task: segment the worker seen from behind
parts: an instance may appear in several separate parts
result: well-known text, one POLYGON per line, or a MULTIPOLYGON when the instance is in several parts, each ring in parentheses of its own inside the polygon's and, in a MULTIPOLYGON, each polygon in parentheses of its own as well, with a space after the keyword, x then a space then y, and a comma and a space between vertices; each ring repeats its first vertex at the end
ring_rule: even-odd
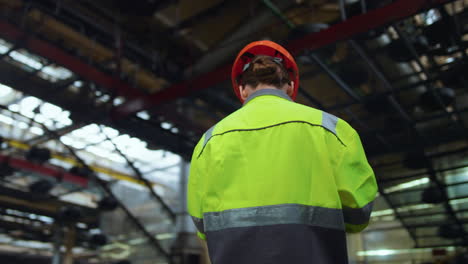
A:
POLYGON ((198 235, 207 242, 210 258, 213 264, 268 264, 283 263, 303 264, 307 263, 328 264, 348 263, 345 232, 359 232, 367 226, 377 189, 374 173, 367 160, 358 134, 348 123, 328 113, 293 102, 299 87, 298 68, 293 56, 281 46, 271 41, 257 41, 248 45, 238 54, 232 69, 232 82, 235 93, 244 106, 225 118, 206 132, 195 148, 192 159, 188 190, 188 209, 198 230, 198 235))

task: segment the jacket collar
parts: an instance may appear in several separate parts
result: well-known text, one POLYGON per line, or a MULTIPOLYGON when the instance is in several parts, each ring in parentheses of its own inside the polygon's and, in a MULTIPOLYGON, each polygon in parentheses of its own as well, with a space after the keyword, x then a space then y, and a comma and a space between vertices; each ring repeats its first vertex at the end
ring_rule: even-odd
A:
POLYGON ((284 99, 291 101, 293 101, 284 91, 277 89, 273 88, 271 89, 263 89, 256 91, 249 96, 245 101, 243 105, 245 105, 252 100, 260 96, 267 95, 271 95, 283 98, 284 99))

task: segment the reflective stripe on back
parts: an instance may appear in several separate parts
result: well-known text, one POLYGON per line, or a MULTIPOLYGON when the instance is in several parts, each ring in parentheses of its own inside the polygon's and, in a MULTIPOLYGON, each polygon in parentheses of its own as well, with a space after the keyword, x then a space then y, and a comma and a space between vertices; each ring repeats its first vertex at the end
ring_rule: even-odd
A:
POLYGON ((280 205, 275 205, 243 208, 226 210, 221 212, 216 212, 204 213, 205 231, 215 231, 230 228, 244 227, 261 226, 284 224, 302 224, 340 230, 344 230, 344 223, 342 211, 338 209, 320 207, 297 204, 282 204, 280 205))
POLYGON ((338 119, 337 117, 328 113, 324 112, 322 112, 322 126, 331 132, 336 135, 336 127, 338 119))

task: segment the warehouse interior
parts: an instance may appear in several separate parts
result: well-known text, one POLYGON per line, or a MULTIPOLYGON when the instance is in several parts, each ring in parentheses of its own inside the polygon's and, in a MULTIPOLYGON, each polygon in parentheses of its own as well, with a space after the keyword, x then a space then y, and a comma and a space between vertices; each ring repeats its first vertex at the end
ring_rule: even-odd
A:
POLYGON ((349 263, 468 263, 468 59, 468 0, 199 0, 143 0, 139 1, 119 0, 0 0, 0 262, 5 264, 50 263, 117 263, 121 264, 172 263, 208 263, 206 252, 186 211, 186 186, 193 148, 206 130, 241 106, 231 89, 230 70, 238 51, 251 41, 267 39, 281 43, 295 56, 299 66, 301 83, 297 102, 331 113, 349 122, 359 133, 379 184, 379 191, 369 227, 363 233, 348 235, 349 263))

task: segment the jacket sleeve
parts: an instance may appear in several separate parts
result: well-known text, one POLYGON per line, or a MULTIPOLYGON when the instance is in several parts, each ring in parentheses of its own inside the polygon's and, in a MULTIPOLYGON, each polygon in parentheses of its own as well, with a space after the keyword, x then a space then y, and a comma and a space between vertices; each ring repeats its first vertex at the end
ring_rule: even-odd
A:
POLYGON ((200 152, 202 147, 203 137, 202 138, 195 148, 192 157, 188 182, 187 193, 187 201, 188 211, 197 229, 197 234, 201 239, 205 239, 204 228, 203 214, 202 205, 202 194, 203 192, 201 183, 203 171, 203 165, 202 161, 197 158, 200 152))
POLYGON ((377 191, 377 186, 375 176, 373 170, 368 162, 359 136, 355 130, 350 127, 350 132, 342 155, 341 160, 338 164, 337 180, 338 190, 341 202, 346 229, 346 231, 352 233, 359 232, 366 228, 369 222, 373 204, 377 191))

